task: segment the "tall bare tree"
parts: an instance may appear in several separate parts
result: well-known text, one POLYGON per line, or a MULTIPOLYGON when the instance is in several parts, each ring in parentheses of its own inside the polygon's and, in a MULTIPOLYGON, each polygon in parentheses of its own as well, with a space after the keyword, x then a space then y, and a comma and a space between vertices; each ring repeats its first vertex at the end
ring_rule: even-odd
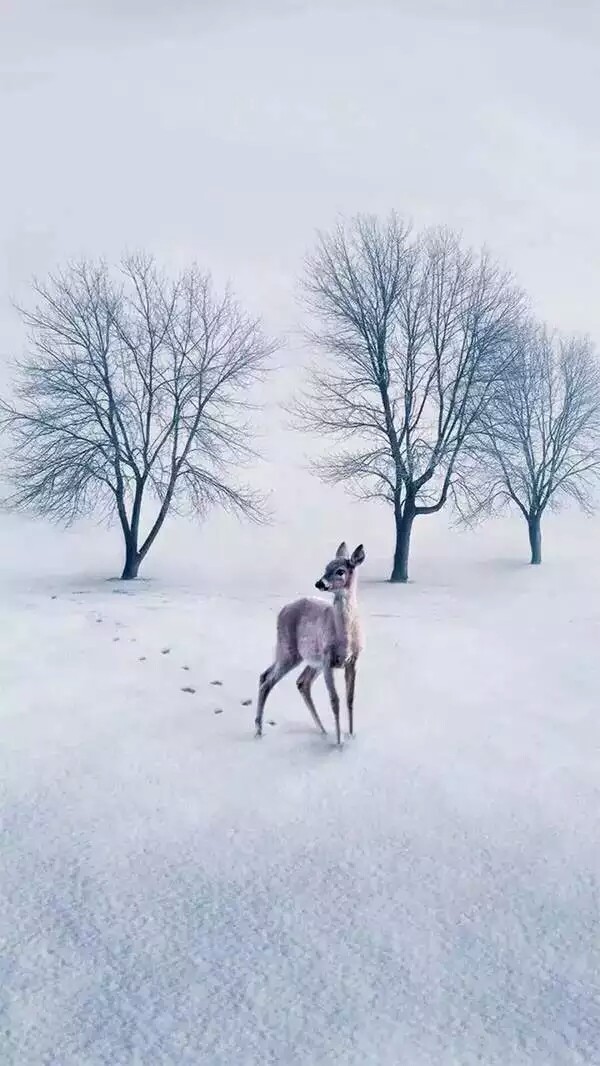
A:
POLYGON ((464 250, 456 236, 444 230, 429 231, 416 238, 394 214, 384 222, 362 215, 318 238, 316 249, 306 264, 302 295, 314 323, 308 335, 323 357, 312 366, 310 384, 294 407, 305 430, 331 435, 338 448, 315 465, 326 481, 346 481, 361 498, 380 499, 393 506, 396 538, 391 581, 407 582, 410 539, 415 518, 440 511, 461 480, 461 456, 498 377, 504 373, 512 355, 513 332, 524 300, 511 278, 485 254, 464 250))
POLYGON ((30 509, 64 522, 92 512, 118 516, 125 543, 124 579, 134 579, 170 511, 201 513, 214 503, 255 518, 261 515, 261 500, 254 492, 236 484, 235 469, 250 457, 247 390, 261 374, 272 348, 257 322, 244 313, 230 293, 215 295, 209 276, 192 267, 171 281, 161 274, 151 259, 139 256, 126 260, 116 278, 103 263, 79 263, 35 286, 36 307, 22 312, 31 339, 27 353, 18 363, 14 398, 0 400, 0 427, 9 432, 4 464, 15 489, 8 503, 17 509, 30 509))
POLYGON ((497 385, 492 403, 485 410, 482 420, 482 436, 476 448, 480 476, 479 483, 474 479, 475 503, 468 513, 469 517, 507 505, 515 505, 527 523, 532 565, 542 562, 542 518, 546 508, 557 508, 569 498, 586 510, 592 510, 595 485, 600 474, 600 365, 589 341, 579 337, 563 337, 528 321, 519 331, 517 352, 509 373, 497 385))

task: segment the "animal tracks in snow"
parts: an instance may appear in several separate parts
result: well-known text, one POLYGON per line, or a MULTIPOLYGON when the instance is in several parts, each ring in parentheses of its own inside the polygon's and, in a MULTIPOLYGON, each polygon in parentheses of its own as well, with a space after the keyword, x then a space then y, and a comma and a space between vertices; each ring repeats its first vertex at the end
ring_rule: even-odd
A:
MULTIPOLYGON (((218 676, 199 684, 196 680, 193 684, 190 676, 190 683, 178 686, 181 693, 190 696, 202 696, 203 683, 207 687, 207 698, 204 710, 218 716, 224 714, 229 709, 234 709, 237 703, 238 707, 251 708, 255 700, 248 696, 235 698, 233 693, 233 705, 229 707, 230 700, 224 705, 215 706, 211 701, 208 692, 212 687, 225 690, 227 686, 223 680, 218 676)), ((195 669, 186 662, 177 662, 177 650, 172 645, 164 644, 151 653, 137 654, 134 661, 147 666, 153 661, 157 664, 160 659, 170 662, 167 671, 172 668, 192 675, 195 669)), ((107 624, 109 628, 106 635, 114 645, 120 644, 124 649, 129 645, 137 644, 139 649, 140 638, 133 636, 125 636, 122 631, 127 629, 127 624, 117 620, 107 618, 98 614, 91 620, 97 624, 107 624)), ((274 726, 276 722, 272 720, 267 724, 274 726)), ((164 676, 164 668, 160 672, 164 676)))

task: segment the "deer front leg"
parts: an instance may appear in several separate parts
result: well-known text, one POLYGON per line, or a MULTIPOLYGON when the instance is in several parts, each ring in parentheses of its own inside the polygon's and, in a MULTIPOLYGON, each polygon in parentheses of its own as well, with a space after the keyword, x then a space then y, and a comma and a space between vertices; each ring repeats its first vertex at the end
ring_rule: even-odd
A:
POLYGON ((354 735, 353 724, 354 699, 356 675, 356 658, 351 658, 345 665, 345 677, 346 691, 349 733, 351 737, 354 735))
POLYGON ((339 714, 340 710, 339 699, 335 684, 333 670, 331 664, 327 663, 324 667, 324 677, 329 695, 335 722, 337 746, 341 746, 341 740, 339 714))

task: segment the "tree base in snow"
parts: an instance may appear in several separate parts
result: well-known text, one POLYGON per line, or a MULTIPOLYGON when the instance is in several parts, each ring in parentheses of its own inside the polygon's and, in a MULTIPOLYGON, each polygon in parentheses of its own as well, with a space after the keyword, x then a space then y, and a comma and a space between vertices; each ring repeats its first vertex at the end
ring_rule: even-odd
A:
POLYGON ((138 577, 140 561, 136 561, 132 562, 127 562, 121 575, 121 580, 125 581, 134 580, 138 577))

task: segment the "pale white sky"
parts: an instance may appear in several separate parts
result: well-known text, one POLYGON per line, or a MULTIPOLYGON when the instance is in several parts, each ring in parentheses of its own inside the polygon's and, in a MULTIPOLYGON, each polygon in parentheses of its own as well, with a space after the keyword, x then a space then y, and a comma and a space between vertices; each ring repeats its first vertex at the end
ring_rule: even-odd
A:
POLYGON ((168 3, 164 0, 3 0, 1 97, 3 146, 0 180, 0 229, 9 289, 67 255, 144 245, 172 259, 195 256, 231 277, 280 327, 289 324, 288 288, 314 227, 330 223, 338 211, 398 209, 420 221, 438 221, 462 228, 472 240, 488 242, 519 274, 545 315, 600 332, 596 260, 599 243, 600 131, 595 85, 600 20, 593 3, 402 0, 295 0, 232 0, 168 3))
MULTIPOLYGON (((469 240, 490 245, 529 289, 538 312, 558 326, 589 331, 600 340, 600 118, 597 105, 597 57, 600 44, 600 4, 549 0, 337 0, 178 0, 0 0, 0 128, 3 132, 0 177, 0 359, 15 352, 20 335, 9 297, 23 297, 31 273, 42 273, 70 255, 102 253, 115 258, 125 249, 144 248, 173 263, 194 258, 227 279, 273 330, 285 332, 297 323, 293 289, 302 257, 316 227, 330 225, 338 212, 397 210, 419 222, 439 222, 463 229, 469 240)), ((298 444, 271 423, 278 440, 268 477, 282 494, 298 444)), ((284 356, 291 368, 303 357, 293 341, 284 356)), ((285 393, 290 378, 282 375, 276 388, 285 393)))

